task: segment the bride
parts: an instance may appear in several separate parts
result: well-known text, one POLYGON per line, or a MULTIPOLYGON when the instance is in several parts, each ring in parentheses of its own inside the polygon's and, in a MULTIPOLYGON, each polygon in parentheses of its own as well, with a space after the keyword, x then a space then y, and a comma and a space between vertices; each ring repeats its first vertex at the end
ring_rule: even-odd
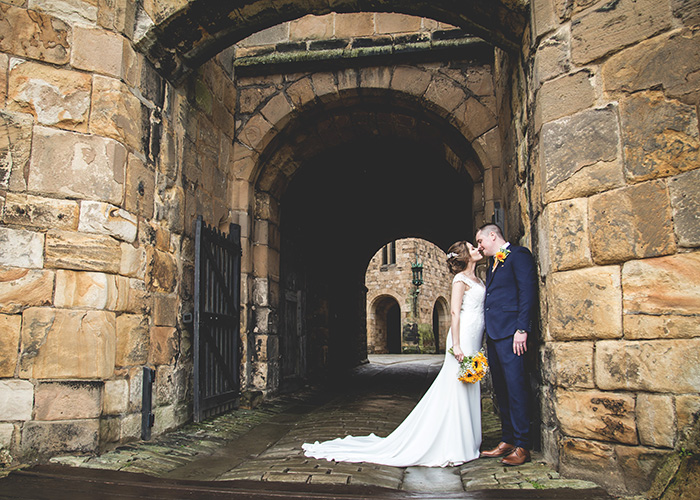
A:
POLYGON ((367 436, 348 436, 328 441, 303 444, 305 455, 313 458, 347 462, 367 462, 399 467, 418 466, 437 466, 442 467, 458 465, 478 458, 481 441, 480 384, 458 381, 459 362, 466 356, 474 354, 481 348, 484 327, 483 310, 485 286, 475 275, 476 264, 482 257, 478 249, 468 242, 460 241, 450 247, 448 255, 448 265, 454 276, 452 287, 451 310, 451 327, 446 340, 446 353, 444 363, 436 379, 421 400, 401 424, 388 436, 384 438, 371 434, 367 436), (448 353, 451 347, 455 355, 448 353))

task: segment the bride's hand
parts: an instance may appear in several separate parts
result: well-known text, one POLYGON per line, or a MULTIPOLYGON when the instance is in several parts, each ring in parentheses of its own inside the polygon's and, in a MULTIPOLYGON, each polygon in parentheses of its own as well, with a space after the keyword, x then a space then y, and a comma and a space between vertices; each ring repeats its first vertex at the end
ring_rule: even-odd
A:
POLYGON ((453 352, 454 356, 457 360, 457 361, 461 363, 465 356, 463 352, 460 347, 461 346, 453 346, 453 352))

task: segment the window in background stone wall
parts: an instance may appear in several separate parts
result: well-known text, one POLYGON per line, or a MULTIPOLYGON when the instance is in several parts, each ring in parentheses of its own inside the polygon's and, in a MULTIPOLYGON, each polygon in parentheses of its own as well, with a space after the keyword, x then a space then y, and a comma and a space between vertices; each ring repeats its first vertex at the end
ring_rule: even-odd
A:
POLYGON ((382 247, 382 266, 392 265, 396 264, 396 242, 394 241, 382 247))

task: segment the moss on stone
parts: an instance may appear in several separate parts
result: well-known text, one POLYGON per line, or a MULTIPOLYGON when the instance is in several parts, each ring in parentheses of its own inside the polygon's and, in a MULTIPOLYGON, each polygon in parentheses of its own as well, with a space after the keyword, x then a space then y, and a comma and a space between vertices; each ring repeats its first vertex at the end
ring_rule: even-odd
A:
POLYGON ((435 342, 433 330, 430 324, 421 323, 418 326, 419 344, 420 352, 426 354, 435 354, 435 342))

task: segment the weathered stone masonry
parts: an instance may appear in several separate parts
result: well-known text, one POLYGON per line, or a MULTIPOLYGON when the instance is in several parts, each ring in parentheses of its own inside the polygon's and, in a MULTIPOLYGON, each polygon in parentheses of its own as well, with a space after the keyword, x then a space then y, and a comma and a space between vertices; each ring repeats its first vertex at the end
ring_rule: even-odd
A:
POLYGON ((192 310, 192 226, 196 213, 219 227, 240 223, 244 238, 242 299, 245 305, 242 326, 244 387, 273 392, 278 388, 276 310, 279 299, 279 202, 292 176, 312 155, 342 141, 346 132, 372 130, 440 146, 445 161, 473 181, 471 226, 490 218, 496 207, 503 208, 508 236, 533 248, 540 270, 539 364, 541 443, 547 457, 565 473, 593 479, 616 491, 643 491, 666 456, 681 446, 696 451, 700 406, 698 277, 700 236, 698 93, 700 7, 696 2, 679 0, 559 1, 521 1, 415 2, 286 2, 242 1, 238 9, 223 1, 208 9, 199 0, 75 1, 69 12, 58 1, 0 3, 0 207, 0 446, 21 458, 90 451, 140 435, 140 371, 145 364, 156 368, 156 434, 186 421, 191 411, 191 340, 180 314, 192 310), (488 79, 471 80, 460 65, 380 61, 318 71, 277 70, 277 74, 236 78, 234 43, 255 32, 297 18, 297 39, 310 52, 312 41, 395 36, 368 30, 367 13, 382 26, 382 8, 458 26, 496 45, 488 79), (329 33, 327 24, 302 15, 360 11, 329 33), (372 108, 388 100, 396 104, 388 114, 375 113, 372 108), (299 117, 322 117, 311 129, 299 117))

